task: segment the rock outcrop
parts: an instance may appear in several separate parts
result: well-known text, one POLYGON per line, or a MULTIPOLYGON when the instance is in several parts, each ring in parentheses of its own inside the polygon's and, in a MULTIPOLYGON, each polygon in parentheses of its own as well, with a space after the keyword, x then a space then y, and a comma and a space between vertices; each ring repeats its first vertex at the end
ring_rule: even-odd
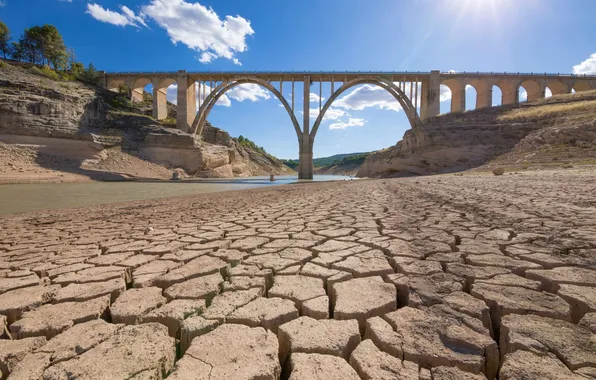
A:
POLYGON ((15 171, 30 171, 42 168, 85 175, 85 171, 119 173, 131 176, 152 177, 170 177, 173 169, 183 171, 187 176, 208 177, 239 177, 274 173, 279 174, 292 173, 290 169, 273 157, 253 150, 240 144, 226 132, 208 124, 200 138, 169 127, 171 119, 162 122, 145 115, 143 104, 138 105, 127 103, 123 97, 115 93, 78 82, 58 82, 29 72, 27 68, 6 64, 0 71, 0 152, 0 158, 15 171))
POLYGON ((564 166, 572 162, 589 163, 596 160, 596 116, 593 110, 596 106, 596 90, 583 93, 557 96, 537 102, 475 110, 462 113, 442 115, 431 119, 416 130, 408 130, 395 146, 370 154, 357 173, 357 177, 386 177, 430 174, 465 170, 473 168, 490 169, 500 165, 519 168, 527 168, 531 166, 564 166))

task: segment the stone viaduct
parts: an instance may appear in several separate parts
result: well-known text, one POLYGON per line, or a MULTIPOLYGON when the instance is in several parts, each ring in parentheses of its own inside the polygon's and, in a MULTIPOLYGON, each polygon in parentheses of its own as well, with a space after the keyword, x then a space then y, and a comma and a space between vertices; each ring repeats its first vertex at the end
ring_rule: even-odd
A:
POLYGON ((451 112, 462 112, 466 110, 466 86, 472 86, 476 91, 476 108, 492 107, 493 86, 497 86, 502 92, 501 105, 518 103, 521 86, 526 90, 529 102, 544 98, 547 87, 555 95, 596 89, 596 76, 586 76, 551 74, 491 73, 417 72, 190 72, 182 70, 177 72, 131 73, 102 73, 102 85, 107 88, 117 90, 123 85, 127 87, 132 101, 142 101, 144 88, 151 83, 153 90, 153 116, 160 120, 167 117, 166 91, 169 86, 177 84, 177 128, 200 136, 210 112, 218 100, 229 90, 239 85, 249 83, 260 85, 268 90, 279 99, 289 115, 297 135, 299 146, 299 179, 313 179, 313 147, 315 136, 327 110, 338 97, 352 87, 363 84, 377 85, 390 93, 400 104, 414 129, 430 118, 438 115, 440 111, 440 86, 445 84, 451 91, 451 112), (311 128, 310 113, 310 94, 313 83, 319 89, 319 113, 311 128), (295 106, 295 85, 298 81, 302 86, 302 128, 296 117, 295 106), (330 87, 332 93, 325 102, 321 101, 323 83, 330 87), (290 91, 289 100, 283 95, 284 87, 290 91))

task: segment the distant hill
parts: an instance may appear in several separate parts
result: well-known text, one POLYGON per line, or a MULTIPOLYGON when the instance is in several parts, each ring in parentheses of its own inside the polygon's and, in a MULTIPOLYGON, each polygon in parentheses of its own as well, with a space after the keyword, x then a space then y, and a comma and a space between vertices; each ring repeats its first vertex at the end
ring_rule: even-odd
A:
MULTIPOLYGON (((359 152, 357 153, 338 154, 326 157, 318 158, 313 159, 313 166, 316 168, 328 167, 329 166, 346 164, 355 160, 362 161, 358 163, 361 164, 370 152, 359 152)), ((295 170, 297 169, 298 165, 298 159, 287 159, 285 160, 281 160, 285 165, 295 170)))

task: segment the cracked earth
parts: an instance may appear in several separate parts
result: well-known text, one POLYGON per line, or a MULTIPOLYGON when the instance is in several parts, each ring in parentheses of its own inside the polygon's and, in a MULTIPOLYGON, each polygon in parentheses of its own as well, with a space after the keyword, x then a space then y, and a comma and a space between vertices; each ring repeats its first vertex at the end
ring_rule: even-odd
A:
POLYGON ((235 379, 239 380, 388 379, 426 380, 493 379, 596 379, 596 193, 594 176, 570 172, 540 172, 506 176, 448 176, 293 185, 270 188, 1 217, 0 227, 0 370, 4 379, 235 379))

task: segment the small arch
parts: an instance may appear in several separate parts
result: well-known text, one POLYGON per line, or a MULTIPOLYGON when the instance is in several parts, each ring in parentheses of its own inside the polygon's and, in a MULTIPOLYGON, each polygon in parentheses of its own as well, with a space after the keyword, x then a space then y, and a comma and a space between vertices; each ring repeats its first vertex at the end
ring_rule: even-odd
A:
POLYGON ((466 107, 465 89, 465 85, 459 81, 455 79, 449 79, 442 82, 441 84, 446 86, 450 89, 451 95, 450 112, 454 113, 457 112, 461 112, 465 111, 466 107))
MULTIPOLYGON (((553 79, 548 81, 547 86, 545 90, 546 91, 547 88, 551 93, 551 97, 553 95, 558 95, 565 94, 570 92, 569 86, 561 81, 556 79, 553 79)), ((547 94, 546 92, 544 97, 548 97, 550 96, 546 96, 547 94)))
POLYGON ((519 84, 517 81, 507 80, 500 80, 495 84, 500 90, 502 95, 501 100, 501 105, 506 105, 515 104, 519 103, 519 84))
POLYGON ((136 79, 133 81, 130 89, 131 95, 131 100, 134 102, 144 102, 144 93, 147 88, 147 92, 152 92, 152 83, 150 79, 145 77, 141 77, 136 79), (151 85, 150 90, 147 86, 151 85))
POLYGON ((161 89, 167 88, 177 83, 176 79, 172 78, 162 78, 164 79, 160 79, 153 81, 153 84, 154 88, 161 89))
MULTIPOLYGON (((521 83, 519 87, 523 87, 527 94, 527 101, 534 101, 539 100, 544 98, 544 88, 539 83, 534 80, 526 80, 521 83)), ((521 89, 520 91, 520 99, 521 97, 521 89)))
POLYGON ((209 94, 200 108, 192 124, 191 129, 196 136, 197 133, 200 137, 208 116, 210 112, 217 102, 226 92, 239 85, 249 83, 257 84, 273 93, 280 101, 290 116, 292 122, 299 139, 303 136, 297 120, 290 106, 281 93, 268 82, 256 78, 242 77, 222 82, 209 94))
POLYGON ((484 80, 480 79, 476 79, 469 82, 466 87, 466 102, 467 106, 466 109, 469 110, 487 108, 492 106, 492 84, 484 80))
POLYGON ((573 86, 573 90, 574 90, 577 92, 589 91, 592 90, 592 87, 589 82, 585 81, 577 81, 573 86))
POLYGON ((399 87, 394 84, 393 82, 377 78, 358 78, 342 84, 342 86, 331 95, 319 113, 313 125, 310 135, 311 143, 314 142, 314 139, 325 114, 332 104, 342 93, 355 86, 363 84, 370 84, 379 86, 387 91, 400 103, 410 122, 412 129, 415 130, 422 124, 414 106, 410 100, 399 87))
POLYGON ((503 94, 501 88, 497 85, 496 84, 492 86, 492 94, 491 105, 494 106, 501 106, 503 103, 503 94))
POLYGON ((119 92, 120 88, 123 88, 121 87, 126 86, 126 81, 123 79, 110 79, 109 81, 108 79, 107 86, 108 90, 116 92, 119 92))

